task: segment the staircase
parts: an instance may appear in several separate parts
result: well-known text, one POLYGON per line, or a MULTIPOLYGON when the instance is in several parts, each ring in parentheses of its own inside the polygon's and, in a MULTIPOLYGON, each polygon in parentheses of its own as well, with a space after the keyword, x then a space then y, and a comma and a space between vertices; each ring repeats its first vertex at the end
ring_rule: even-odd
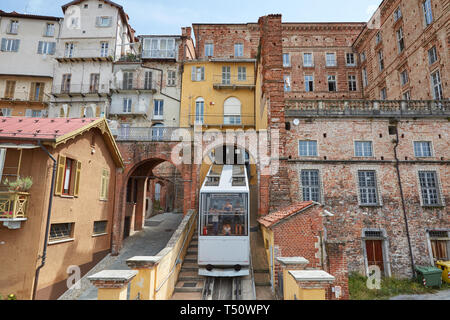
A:
POLYGON ((171 300, 202 300, 202 293, 205 281, 205 277, 198 275, 198 266, 197 262, 198 250, 198 233, 196 229, 194 235, 187 250, 187 252, 181 269, 179 274, 178 281, 175 287, 174 293, 171 300))

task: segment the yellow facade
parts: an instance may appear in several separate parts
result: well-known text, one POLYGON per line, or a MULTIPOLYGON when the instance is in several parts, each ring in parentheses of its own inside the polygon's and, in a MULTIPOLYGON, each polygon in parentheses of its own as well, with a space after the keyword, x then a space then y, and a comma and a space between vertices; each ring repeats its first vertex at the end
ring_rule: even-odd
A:
POLYGON ((200 124, 205 128, 216 128, 225 130, 235 128, 255 128, 255 62, 252 60, 223 59, 225 60, 207 61, 191 61, 186 63, 184 67, 181 104, 180 113, 180 127, 189 127, 200 124), (239 121, 234 121, 239 117, 232 118, 237 114, 224 114, 226 107, 226 102, 237 101, 238 99, 241 105, 239 121), (203 118, 198 112, 197 106, 201 104, 203 100, 203 118), (203 75, 200 70, 193 76, 193 68, 203 68, 203 75), (225 69, 225 77, 223 67, 227 67, 230 69, 225 69), (241 71, 245 68, 245 74, 241 71))

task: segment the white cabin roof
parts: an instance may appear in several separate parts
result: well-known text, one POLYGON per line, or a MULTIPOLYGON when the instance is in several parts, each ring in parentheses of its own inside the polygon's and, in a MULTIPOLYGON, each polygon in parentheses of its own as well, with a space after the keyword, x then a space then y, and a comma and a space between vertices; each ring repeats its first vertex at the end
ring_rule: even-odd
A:
POLYGON ((224 165, 220 176, 220 180, 218 186, 207 186, 206 183, 208 179, 207 178, 210 174, 213 168, 210 169, 207 176, 200 191, 202 193, 244 193, 249 192, 247 172, 244 166, 244 170, 246 185, 244 186, 232 186, 233 170, 234 165, 224 165))

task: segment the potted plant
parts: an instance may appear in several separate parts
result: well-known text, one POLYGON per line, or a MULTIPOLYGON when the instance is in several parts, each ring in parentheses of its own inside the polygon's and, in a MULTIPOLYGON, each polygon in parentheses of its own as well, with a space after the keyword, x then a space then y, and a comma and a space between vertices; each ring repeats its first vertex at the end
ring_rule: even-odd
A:
POLYGON ((28 192, 32 186, 33 185, 33 181, 31 177, 23 177, 25 178, 18 177, 16 181, 10 181, 7 179, 4 180, 4 185, 6 185, 9 191, 12 192, 28 192))

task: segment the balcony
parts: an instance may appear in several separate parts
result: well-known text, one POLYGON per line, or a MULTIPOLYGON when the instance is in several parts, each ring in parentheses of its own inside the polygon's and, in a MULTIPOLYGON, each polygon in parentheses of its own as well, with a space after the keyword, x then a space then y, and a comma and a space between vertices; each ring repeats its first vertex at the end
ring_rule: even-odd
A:
POLYGON ((116 141, 121 142, 133 142, 137 141, 142 142, 179 142, 183 140, 182 135, 187 132, 191 133, 191 129, 184 128, 166 127, 127 127, 123 126, 117 129, 111 131, 116 138, 116 141))
POLYGON ((232 76, 225 78, 221 75, 214 75, 213 78, 214 83, 213 85, 214 89, 230 89, 234 90, 239 89, 243 89, 254 90, 255 87, 254 76, 250 76, 246 75, 245 77, 233 76, 232 76))
POLYGON ((176 60, 177 58, 177 53, 176 49, 171 49, 173 50, 143 50, 142 53, 142 59, 153 59, 176 60))
POLYGON ((55 97, 62 97, 66 96, 71 97, 75 97, 79 96, 84 97, 91 95, 95 95, 100 97, 104 97, 109 96, 109 85, 105 84, 87 85, 65 84, 67 85, 54 85, 52 88, 52 95, 55 97))
POLYGON ((75 48, 71 50, 67 50, 63 48, 56 51, 56 60, 63 63, 76 62, 110 62, 114 61, 115 53, 113 49, 80 49, 75 46, 75 48))
POLYGON ((156 81, 146 81, 143 79, 136 79, 131 82, 129 81, 119 81, 112 90, 116 93, 129 93, 134 91, 138 94, 141 93, 156 93, 156 90, 157 86, 156 81))
POLYGON ((206 128, 210 127, 231 128, 236 128, 253 127, 255 124, 255 116, 252 114, 247 114, 235 115, 229 114, 225 115, 221 114, 206 114, 202 115, 191 114, 189 117, 189 126, 201 126, 206 128))
POLYGON ((21 192, 0 192, 0 220, 4 226, 10 229, 19 229, 21 226, 21 222, 27 220, 27 209, 29 198, 29 193, 21 192))
POLYGON ((322 116, 331 117, 369 117, 378 118, 401 117, 450 117, 450 100, 299 100, 293 99, 291 100, 286 100, 285 107, 287 117, 318 117, 322 116))

